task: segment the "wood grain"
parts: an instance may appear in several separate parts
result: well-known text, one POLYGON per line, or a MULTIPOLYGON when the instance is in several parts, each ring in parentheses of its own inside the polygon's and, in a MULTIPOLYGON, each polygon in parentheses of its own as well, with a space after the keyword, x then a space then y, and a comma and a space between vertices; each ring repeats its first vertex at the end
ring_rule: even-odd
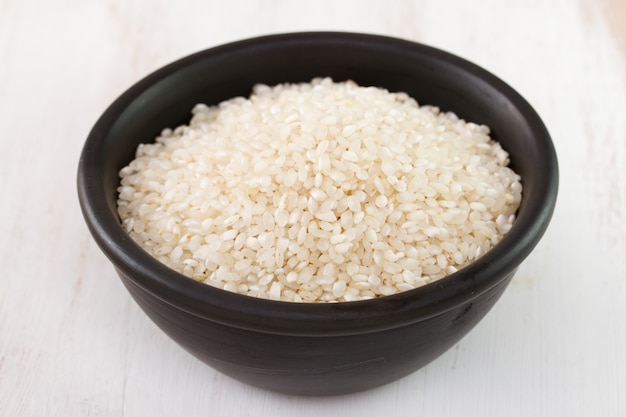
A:
POLYGON ((540 1, 383 0, 294 2, 279 0, 228 1, 102 0, 88 3, 75 0, 0 0, 0 184, 4 194, 0 214, 0 416, 223 416, 416 415, 445 416, 626 416, 626 279, 626 173, 626 70, 626 4, 620 0, 540 1), (558 205, 548 232, 520 269, 503 298, 475 330, 435 362, 404 379, 370 392, 324 399, 288 397, 245 386, 199 363, 157 329, 131 300, 84 226, 76 197, 75 172, 83 141, 98 116, 125 88, 162 65, 189 53, 229 41, 263 34, 302 30, 338 30, 380 33, 427 43, 468 58, 498 75, 525 96, 543 118, 554 139, 560 162, 561 182, 558 205))

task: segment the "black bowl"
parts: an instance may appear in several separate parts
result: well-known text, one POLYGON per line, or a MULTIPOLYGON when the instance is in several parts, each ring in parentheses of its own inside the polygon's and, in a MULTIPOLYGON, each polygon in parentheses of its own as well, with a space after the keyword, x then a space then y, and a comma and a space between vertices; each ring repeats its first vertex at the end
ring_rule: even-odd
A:
POLYGON ((531 106, 508 85, 474 64, 431 47, 388 37, 343 33, 299 33, 261 37, 220 46, 188 56, 153 73, 129 89, 108 108, 94 126, 85 143, 78 170, 78 193, 85 220, 97 243, 116 268, 125 286, 140 306, 157 325, 185 349, 214 368, 241 381, 264 388, 293 394, 322 395, 346 393, 372 388, 404 376, 425 365, 454 345, 489 311, 510 282, 517 268, 538 242, 547 227, 555 205, 558 182, 557 158, 546 128, 531 106), (306 82, 317 76, 329 76, 337 81, 351 79, 362 85, 374 85, 408 93, 422 104, 432 104, 468 120, 491 126, 493 136, 510 154, 512 168, 521 175, 524 189, 518 217, 510 232, 488 253, 462 270, 421 288, 372 300, 331 304, 302 304, 264 300, 231 293, 191 280, 159 263, 130 239, 121 226, 116 210, 118 171, 131 161, 138 143, 151 142, 164 127, 174 127, 189 121, 191 107, 198 102, 213 104, 237 96, 248 96, 254 83, 306 82))

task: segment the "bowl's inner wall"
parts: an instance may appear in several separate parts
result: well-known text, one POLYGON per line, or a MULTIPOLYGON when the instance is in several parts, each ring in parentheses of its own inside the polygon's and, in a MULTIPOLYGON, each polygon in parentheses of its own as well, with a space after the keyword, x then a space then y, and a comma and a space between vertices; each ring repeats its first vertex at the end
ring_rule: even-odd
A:
MULTIPOLYGON (((407 49, 385 43, 364 42, 353 39, 312 39, 307 42, 278 42, 270 45, 251 42, 240 48, 217 48, 210 52, 201 53, 173 64, 164 71, 154 74, 139 84, 157 82, 135 98, 121 112, 118 119, 105 137, 103 156, 106 199, 112 212, 116 213, 116 189, 119 182, 118 171, 133 159, 135 150, 140 143, 151 142, 165 127, 174 128, 189 121, 192 107, 197 103, 214 104, 236 96, 248 96, 254 84, 263 83, 271 85, 287 82, 304 82, 320 76, 330 76, 336 81, 351 79, 362 85, 372 85, 407 93, 421 104, 430 104, 455 113, 465 120, 488 125, 493 135, 511 155, 511 166, 522 176, 526 194, 530 192, 536 180, 535 172, 541 172, 539 155, 541 151, 533 138, 533 130, 510 97, 472 72, 464 70, 482 71, 473 65, 463 61, 463 69, 449 55, 415 44, 407 49)), ((524 210, 525 200, 519 210, 524 210)))

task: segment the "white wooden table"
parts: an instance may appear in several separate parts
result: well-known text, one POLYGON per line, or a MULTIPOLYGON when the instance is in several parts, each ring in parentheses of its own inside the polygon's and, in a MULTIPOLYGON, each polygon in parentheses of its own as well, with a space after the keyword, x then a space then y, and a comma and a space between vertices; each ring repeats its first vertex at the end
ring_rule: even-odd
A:
POLYGON ((0 416, 377 416, 626 416, 626 113, 626 2, 622 0, 503 1, 499 0, 341 1, 232 0, 158 1, 0 0, 0 176, 2 195, 0 213, 0 416), (439 359, 405 379, 366 393, 324 399, 288 397, 245 386, 203 365, 168 339, 136 306, 89 235, 77 204, 75 178, 79 153, 89 129, 108 104, 126 88, 155 69, 187 54, 229 41, 263 34, 307 30, 339 30, 386 34, 427 43, 472 60, 507 81, 533 104, 551 131, 560 160, 561 184, 556 212, 547 234, 526 262, 497 306, 469 335, 439 359))

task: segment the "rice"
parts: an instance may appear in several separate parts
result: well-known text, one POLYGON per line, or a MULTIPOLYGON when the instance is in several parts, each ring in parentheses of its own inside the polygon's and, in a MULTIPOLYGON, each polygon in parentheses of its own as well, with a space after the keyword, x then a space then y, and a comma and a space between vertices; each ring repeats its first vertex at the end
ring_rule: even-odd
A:
POLYGON ((421 106, 406 94, 322 78, 299 84, 256 85, 250 98, 237 97, 212 107, 200 103, 193 108, 190 124, 163 131, 154 143, 139 145, 134 161, 120 171, 118 211, 128 235, 159 261, 191 278, 225 290, 255 297, 294 302, 337 302, 363 300, 402 292, 436 281, 482 256, 511 229, 522 194, 521 178, 508 167, 508 154, 489 135, 489 127, 471 123, 431 106, 421 106))

